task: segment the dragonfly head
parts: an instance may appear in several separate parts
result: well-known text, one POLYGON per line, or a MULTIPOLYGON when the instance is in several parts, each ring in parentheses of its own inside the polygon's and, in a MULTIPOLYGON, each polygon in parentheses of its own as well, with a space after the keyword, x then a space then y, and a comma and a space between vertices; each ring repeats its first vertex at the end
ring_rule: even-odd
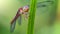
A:
POLYGON ((28 12, 29 8, 28 6, 24 6, 23 9, 24 12, 28 12))

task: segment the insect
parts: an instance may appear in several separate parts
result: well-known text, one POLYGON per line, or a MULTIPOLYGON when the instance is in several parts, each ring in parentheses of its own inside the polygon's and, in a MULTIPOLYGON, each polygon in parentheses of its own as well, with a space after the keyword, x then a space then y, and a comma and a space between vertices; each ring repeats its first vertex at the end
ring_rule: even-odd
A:
MULTIPOLYGON (((21 25, 22 15, 24 15, 26 19, 27 18, 30 16, 26 16, 29 14, 29 9, 30 5, 26 5, 26 6, 19 8, 16 15, 12 21, 11 20, 10 32, 13 32, 15 28, 16 24, 16 20, 18 19, 18 24, 21 25)), ((41 2, 37 3, 37 8, 43 7, 47 7, 49 5, 53 4, 53 1, 43 1, 45 2, 41 2)))
POLYGON ((11 22, 11 31, 12 33, 14 29, 16 24, 16 20, 18 19, 18 24, 21 25, 21 20, 22 16, 20 15, 24 14, 26 18, 27 18, 29 7, 28 6, 24 6, 24 7, 18 9, 17 13, 13 20, 11 22))

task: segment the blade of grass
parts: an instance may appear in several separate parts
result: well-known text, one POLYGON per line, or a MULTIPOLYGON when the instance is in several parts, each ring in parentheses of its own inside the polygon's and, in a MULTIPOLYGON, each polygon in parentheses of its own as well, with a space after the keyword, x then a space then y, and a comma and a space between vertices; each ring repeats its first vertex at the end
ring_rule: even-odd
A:
POLYGON ((30 5, 30 12, 28 22, 28 29, 27 34, 33 34, 34 30, 34 22, 35 18, 36 6, 36 0, 31 0, 30 5))

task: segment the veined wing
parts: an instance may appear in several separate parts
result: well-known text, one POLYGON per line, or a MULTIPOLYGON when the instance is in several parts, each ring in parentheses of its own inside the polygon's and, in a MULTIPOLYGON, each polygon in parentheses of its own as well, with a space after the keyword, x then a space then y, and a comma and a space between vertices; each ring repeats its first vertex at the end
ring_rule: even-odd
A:
POLYGON ((40 2, 37 4, 37 8, 41 7, 45 7, 49 6, 53 4, 53 1, 43 1, 45 2, 40 2))
POLYGON ((16 21, 20 15, 20 14, 17 13, 13 20, 11 21, 10 32, 13 32, 15 28, 16 22, 16 21))
MULTIPOLYGON (((53 4, 55 2, 51 1, 45 1, 37 3, 37 8, 44 7, 46 7, 53 4)), ((30 6, 29 4, 28 6, 30 6)))
POLYGON ((22 18, 21 14, 18 18, 18 24, 21 25, 22 18))
POLYGON ((15 28, 16 22, 15 20, 10 26, 10 32, 13 32, 15 28))

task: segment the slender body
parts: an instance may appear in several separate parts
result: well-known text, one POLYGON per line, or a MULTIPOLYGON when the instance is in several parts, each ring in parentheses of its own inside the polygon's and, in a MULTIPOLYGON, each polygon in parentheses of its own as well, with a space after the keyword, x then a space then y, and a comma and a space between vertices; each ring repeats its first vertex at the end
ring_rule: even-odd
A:
POLYGON ((21 21, 22 17, 21 15, 25 15, 25 18, 27 18, 28 10, 29 10, 28 6, 24 6, 24 7, 18 9, 17 13, 13 20, 11 22, 11 27, 10 28, 11 32, 13 32, 15 28, 16 22, 17 18, 18 20, 18 24, 21 25, 21 21))
POLYGON ((18 19, 18 17, 22 15, 22 14, 27 15, 28 13, 28 9, 29 11, 28 7, 25 11, 25 8, 23 11, 23 8, 19 8, 19 9, 15 17, 12 21, 11 24, 18 19))

